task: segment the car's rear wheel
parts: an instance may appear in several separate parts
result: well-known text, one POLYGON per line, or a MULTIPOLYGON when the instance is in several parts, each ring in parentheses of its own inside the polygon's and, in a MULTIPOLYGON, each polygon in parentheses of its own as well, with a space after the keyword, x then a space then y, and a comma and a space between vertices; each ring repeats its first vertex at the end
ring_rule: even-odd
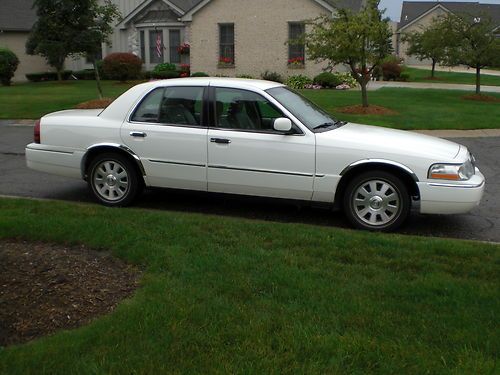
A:
POLYGON ((405 222, 410 212, 411 204, 410 196, 407 188, 400 178, 390 173, 383 171, 369 171, 361 174, 353 178, 347 186, 344 198, 344 210, 346 215, 350 221, 355 227, 368 230, 389 231, 395 230, 405 222))
POLYGON ((141 190, 142 185, 136 167, 125 157, 121 155, 113 153, 105 153, 95 157, 90 164, 88 176, 88 181, 89 187, 95 197, 103 204, 109 206, 126 206, 132 203, 141 190))

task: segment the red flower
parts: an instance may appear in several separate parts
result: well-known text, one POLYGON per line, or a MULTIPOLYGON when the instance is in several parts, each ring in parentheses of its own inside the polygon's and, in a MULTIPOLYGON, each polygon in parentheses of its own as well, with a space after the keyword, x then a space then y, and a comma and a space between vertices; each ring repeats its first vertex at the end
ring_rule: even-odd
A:
POLYGON ((182 43, 177 49, 178 53, 182 55, 186 55, 190 53, 190 44, 186 43, 182 43))
POLYGON ((219 63, 224 64, 233 64, 233 59, 229 57, 220 57, 219 59, 219 63))
POLYGON ((288 60, 288 64, 291 65, 300 65, 304 64, 304 58, 302 57, 296 57, 288 60))

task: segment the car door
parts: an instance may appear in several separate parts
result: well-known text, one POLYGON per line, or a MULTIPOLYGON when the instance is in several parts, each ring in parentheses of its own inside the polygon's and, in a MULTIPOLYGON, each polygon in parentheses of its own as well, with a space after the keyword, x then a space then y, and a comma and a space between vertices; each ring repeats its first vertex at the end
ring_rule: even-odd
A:
POLYGON ((198 190, 207 190, 206 176, 207 154, 207 130, 203 103, 205 87, 197 86, 175 86, 158 88, 147 94, 121 128, 121 137, 127 147, 140 157, 145 170, 148 184, 152 186, 198 190))
POLYGON ((315 168, 315 139, 313 134, 307 134, 294 125, 293 131, 288 134, 279 133, 273 129, 274 118, 285 117, 282 111, 263 94, 241 89, 220 87, 210 87, 211 105, 210 127, 208 133, 208 164, 207 175, 209 191, 308 200, 312 197, 315 168))

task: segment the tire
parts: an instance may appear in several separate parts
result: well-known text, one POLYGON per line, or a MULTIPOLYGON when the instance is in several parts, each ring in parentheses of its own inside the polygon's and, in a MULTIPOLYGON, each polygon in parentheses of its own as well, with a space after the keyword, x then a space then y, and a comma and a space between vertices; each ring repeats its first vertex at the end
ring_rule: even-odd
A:
POLYGON ((90 190, 100 203, 107 206, 118 207, 122 207, 130 205, 141 191, 143 185, 136 167, 128 158, 116 153, 104 153, 95 157, 90 164, 88 171, 88 183, 90 190))
POLYGON ((377 231, 393 231, 400 227, 407 219, 409 215, 411 207, 411 201, 408 189, 401 179, 390 173, 383 171, 369 171, 361 174, 353 178, 347 185, 343 199, 344 212, 351 223, 354 227, 366 230, 377 231))

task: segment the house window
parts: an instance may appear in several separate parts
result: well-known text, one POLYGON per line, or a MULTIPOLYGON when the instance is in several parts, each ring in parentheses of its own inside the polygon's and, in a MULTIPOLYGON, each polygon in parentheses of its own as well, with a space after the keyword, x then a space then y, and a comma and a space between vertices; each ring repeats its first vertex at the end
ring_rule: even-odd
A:
POLYGON ((170 30, 169 33, 169 42, 170 62, 173 63, 179 63, 181 62, 181 58, 178 49, 180 46, 180 41, 181 37, 180 34, 180 30, 170 30))
POLYGON ((163 34, 163 30, 149 30, 149 52, 150 64, 156 64, 161 63, 165 60, 163 59, 164 53, 163 34))
POLYGON ((146 55, 145 36, 145 32, 146 31, 142 30, 140 32, 140 56, 143 62, 143 64, 146 60, 146 55))
POLYGON ((234 24, 219 24, 219 64, 224 65, 235 65, 235 54, 234 31, 234 24))
POLYGON ((288 62, 289 65, 296 65, 300 66, 304 64, 305 60, 305 47, 304 42, 300 39, 304 37, 305 31, 305 22, 289 22, 289 38, 288 45, 289 43, 288 62))

